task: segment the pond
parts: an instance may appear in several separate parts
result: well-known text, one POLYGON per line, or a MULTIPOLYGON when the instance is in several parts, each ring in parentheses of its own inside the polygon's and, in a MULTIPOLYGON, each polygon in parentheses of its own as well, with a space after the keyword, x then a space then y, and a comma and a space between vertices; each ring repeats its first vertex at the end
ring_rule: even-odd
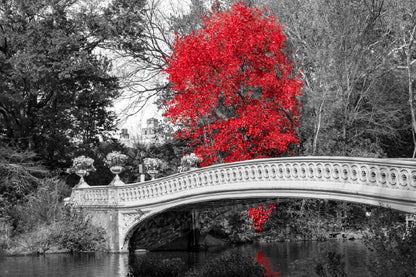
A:
MULTIPOLYGON (((290 276, 301 267, 305 267, 305 262, 316 258, 329 249, 335 250, 344 255, 346 272, 350 276, 358 277, 367 276, 366 265, 369 252, 361 242, 355 241, 313 242, 291 242, 269 243, 247 244, 236 247, 238 252, 253 257, 253 261, 260 259, 263 265, 268 267, 273 276, 290 276)), ((52 254, 44 256, 32 256, 0 257, 0 277, 29 276, 38 277, 53 277, 57 276, 68 277, 91 277, 98 276, 102 277, 127 276, 129 271, 129 255, 125 254, 81 254, 77 255, 59 254, 52 254)), ((162 259, 180 258, 189 268, 197 268, 209 260, 219 256, 231 249, 226 249, 194 252, 184 251, 159 251, 136 254, 133 258, 141 259, 145 258, 162 259)))

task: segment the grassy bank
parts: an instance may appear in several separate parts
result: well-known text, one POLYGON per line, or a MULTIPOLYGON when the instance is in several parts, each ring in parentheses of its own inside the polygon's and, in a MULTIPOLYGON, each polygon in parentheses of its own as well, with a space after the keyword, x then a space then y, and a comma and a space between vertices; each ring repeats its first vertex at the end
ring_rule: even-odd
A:
POLYGON ((105 230, 92 226, 89 219, 84 215, 82 211, 74 210, 69 207, 64 206, 63 199, 70 195, 70 189, 65 183, 56 178, 45 178, 40 181, 39 185, 34 191, 15 203, 4 208, 3 216, 0 220, 0 254, 7 255, 41 254, 50 253, 92 251, 106 251, 105 236, 105 230))

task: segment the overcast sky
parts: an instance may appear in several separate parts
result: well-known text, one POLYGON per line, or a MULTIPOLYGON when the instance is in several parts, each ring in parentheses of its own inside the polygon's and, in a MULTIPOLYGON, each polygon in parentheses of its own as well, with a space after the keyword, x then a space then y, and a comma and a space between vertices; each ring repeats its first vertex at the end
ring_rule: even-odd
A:
MULTIPOLYGON (((114 104, 114 108, 116 112, 119 116, 119 120, 118 129, 127 128, 130 134, 134 136, 138 135, 140 128, 146 127, 146 119, 154 117, 159 119, 163 118, 162 114, 153 103, 156 99, 149 101, 145 108, 136 114, 131 116, 126 119, 123 112, 130 102, 130 100, 126 99, 118 99, 114 104)), ((160 9, 165 16, 176 14, 185 13, 189 11, 189 6, 190 0, 155 0, 159 2, 160 9)), ((122 61, 116 62, 121 64, 121 68, 125 69, 122 61)), ((117 66, 113 67, 117 70, 117 66)))

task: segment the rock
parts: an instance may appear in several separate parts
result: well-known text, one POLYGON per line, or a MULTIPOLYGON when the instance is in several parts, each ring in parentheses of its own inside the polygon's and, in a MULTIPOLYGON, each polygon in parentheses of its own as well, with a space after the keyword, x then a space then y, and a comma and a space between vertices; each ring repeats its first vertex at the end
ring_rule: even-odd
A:
POLYGON ((331 232, 333 233, 328 233, 329 238, 337 238, 340 233, 339 233, 331 232))
POLYGON ((46 254, 57 254, 66 253, 70 253, 70 250, 66 249, 59 249, 58 247, 54 246, 53 246, 48 249, 48 250, 43 253, 46 254))
POLYGON ((202 243, 208 247, 215 246, 225 246, 227 243, 223 240, 216 238, 208 234, 207 234, 205 238, 203 239, 202 243))
POLYGON ((28 249, 22 246, 17 246, 19 247, 14 247, 9 249, 5 251, 6 255, 16 256, 25 255, 34 255, 37 253, 34 251, 28 250, 28 249))
POLYGON ((136 249, 134 253, 137 254, 141 254, 149 252, 148 250, 144 249, 136 249))

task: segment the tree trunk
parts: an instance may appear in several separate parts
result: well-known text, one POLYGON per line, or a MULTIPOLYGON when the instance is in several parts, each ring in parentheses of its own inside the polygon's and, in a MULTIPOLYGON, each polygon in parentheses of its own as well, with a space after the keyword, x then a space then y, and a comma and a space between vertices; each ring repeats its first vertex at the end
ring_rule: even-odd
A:
POLYGON ((409 106, 411 114, 412 137, 413 138, 414 148, 412 158, 415 158, 416 154, 416 118, 414 109, 413 104, 413 96, 414 98, 413 91, 412 69, 412 59, 411 61, 412 54, 411 52, 414 41, 414 37, 416 30, 416 26, 415 24, 411 33, 406 53, 407 72, 408 74, 408 86, 409 102, 409 106))
POLYGON ((312 155, 316 155, 317 150, 317 146, 318 138, 321 126, 322 120, 322 112, 325 100, 326 94, 326 90, 325 93, 323 95, 323 99, 320 104, 318 110, 318 118, 315 127, 315 132, 312 144, 312 155))

